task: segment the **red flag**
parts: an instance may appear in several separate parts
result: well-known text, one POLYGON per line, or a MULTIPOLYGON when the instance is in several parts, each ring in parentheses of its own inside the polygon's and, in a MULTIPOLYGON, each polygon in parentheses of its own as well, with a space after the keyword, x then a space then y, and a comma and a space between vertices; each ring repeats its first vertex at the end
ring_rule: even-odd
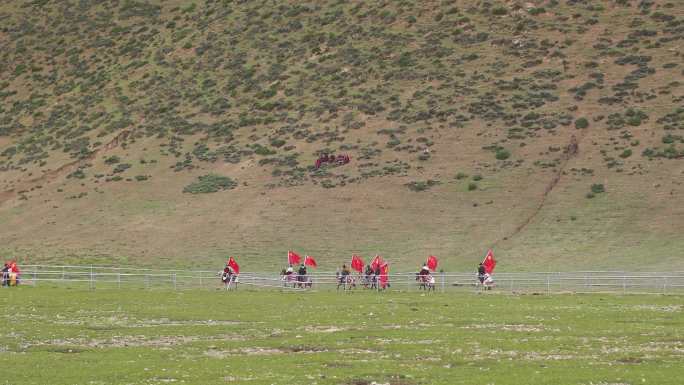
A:
POLYGON ((380 266, 380 273, 379 280, 382 288, 386 288, 388 284, 388 280, 389 268, 387 261, 380 266))
POLYGON ((227 264, 228 264, 228 266, 232 268, 235 273, 235 274, 239 274, 240 269, 239 266, 232 256, 230 257, 227 264))
POLYGON ((494 259, 493 250, 489 249, 482 263, 484 267, 487 274, 491 274, 493 271, 496 265, 496 260, 494 259))
POLYGON ((374 259, 371 263, 371 267, 373 271, 375 271, 383 265, 384 261, 381 256, 377 255, 376 255, 374 259))
POLYGON ((351 268, 355 270, 360 273, 364 272, 363 271, 364 263, 362 259, 358 256, 356 255, 352 255, 351 266, 351 268))
POLYGON ((427 260, 427 264, 428 268, 432 271, 436 271, 437 265, 438 265, 438 261, 436 257, 432 255, 430 255, 427 260))
POLYGON ((314 258, 310 256, 306 255, 308 256, 305 256, 304 264, 308 266, 315 267, 313 268, 317 267, 317 264, 314 258))
POLYGON ((291 265, 299 264, 301 260, 301 258, 298 254, 294 253, 296 252, 288 251, 288 263, 291 265))

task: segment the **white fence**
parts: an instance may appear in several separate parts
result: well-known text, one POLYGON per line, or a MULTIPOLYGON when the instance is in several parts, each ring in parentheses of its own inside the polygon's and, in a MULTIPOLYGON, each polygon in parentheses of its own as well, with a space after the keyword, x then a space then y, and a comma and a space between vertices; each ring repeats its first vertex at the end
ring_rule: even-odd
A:
MULTIPOLYGON (((20 284, 38 286, 42 285, 80 287, 93 289, 100 288, 182 289, 216 289, 224 287, 220 280, 219 271, 183 270, 162 270, 119 267, 30 265, 24 265, 20 277, 20 284)), ((566 292, 676 293, 684 294, 684 272, 643 272, 588 271, 578 272, 498 273, 494 275, 494 291, 551 293, 566 292)), ((278 273, 242 272, 239 276, 238 285, 239 289, 274 290, 338 290, 338 281, 334 273, 318 272, 307 275, 312 284, 310 288, 293 287, 293 283, 284 282, 278 273)), ((482 289, 474 273, 444 273, 434 273, 436 292, 472 291, 482 289)), ((390 285, 388 290, 415 291, 420 290, 415 273, 393 273, 388 276, 390 285)), ((356 280, 356 289, 364 289, 362 276, 353 274, 356 280)))

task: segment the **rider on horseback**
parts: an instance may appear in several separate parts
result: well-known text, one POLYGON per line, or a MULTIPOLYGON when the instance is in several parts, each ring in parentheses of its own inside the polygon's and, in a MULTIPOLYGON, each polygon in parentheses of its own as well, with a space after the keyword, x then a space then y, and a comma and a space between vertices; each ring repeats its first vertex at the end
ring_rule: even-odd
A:
POLYGON ((234 271, 232 267, 227 264, 226 265, 222 274, 222 280, 224 284, 229 284, 231 281, 234 274, 234 271))
POLYGON ((484 284, 486 272, 486 270, 483 264, 484 263, 480 263, 478 267, 478 279, 480 283, 480 284, 484 284))
POLYGON ((430 275, 430 272, 428 267, 427 264, 424 264, 418 274, 422 279, 424 275, 425 276, 430 275))
POLYGON ((307 270, 304 264, 300 264, 298 271, 297 281, 300 282, 306 282, 306 278, 307 270))
POLYGON ((347 279, 345 278, 351 274, 351 273, 350 269, 344 264, 342 265, 342 269, 340 273, 340 279, 342 280, 347 279))

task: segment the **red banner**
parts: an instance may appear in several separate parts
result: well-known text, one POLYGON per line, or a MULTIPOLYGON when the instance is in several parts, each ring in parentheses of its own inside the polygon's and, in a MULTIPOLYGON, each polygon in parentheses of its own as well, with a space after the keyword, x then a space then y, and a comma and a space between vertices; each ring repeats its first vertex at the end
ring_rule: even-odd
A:
POLYGON ((493 271, 496 265, 496 260, 494 259, 493 250, 489 249, 482 263, 484 267, 487 274, 491 274, 493 271))
POLYGON ((377 255, 376 255, 374 259, 371 263, 371 267, 373 271, 377 271, 384 263, 384 261, 381 256, 377 255))
POLYGON ((385 262, 385 263, 380 266, 380 274, 379 279, 380 283, 380 287, 384 289, 388 286, 388 282, 389 278, 388 273, 389 275, 389 268, 388 263, 385 262))
POLYGON ((299 264, 301 260, 301 258, 298 254, 294 253, 296 252, 288 251, 288 264, 293 265, 299 264))
POLYGON ((427 264, 428 268, 432 271, 436 271, 437 265, 438 265, 438 261, 436 257, 432 255, 430 256, 429 256, 427 260, 427 264))
POLYGON ((352 255, 351 264, 351 268, 356 271, 360 273, 363 273, 364 263, 360 256, 355 255, 352 255))
POLYGON ((227 264, 228 264, 228 266, 232 268, 235 273, 235 274, 239 274, 240 268, 239 266, 233 257, 230 257, 227 264))
POLYGON ((306 255, 308 256, 305 256, 304 264, 308 266, 315 267, 313 268, 317 267, 317 264, 314 258, 310 256, 306 255))

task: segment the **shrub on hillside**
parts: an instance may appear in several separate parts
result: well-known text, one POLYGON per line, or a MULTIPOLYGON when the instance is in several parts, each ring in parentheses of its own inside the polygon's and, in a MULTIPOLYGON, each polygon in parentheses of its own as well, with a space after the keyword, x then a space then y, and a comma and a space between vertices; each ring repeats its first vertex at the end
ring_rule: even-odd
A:
POLYGON ((509 158, 511 154, 509 153, 511 152, 504 148, 499 148, 501 149, 497 149, 495 156, 497 160, 504 160, 509 158))
POLYGON ((127 163, 120 163, 114 168, 113 173, 121 173, 131 167, 131 165, 127 163))
POLYGON ((592 184, 591 187, 591 192, 595 194, 597 194, 605 192, 605 189, 603 184, 592 184))
POLYGON ((186 186, 183 190, 184 193, 198 194, 201 193, 210 193, 217 192, 221 190, 227 190, 235 188, 237 186, 237 182, 228 177, 212 174, 206 174, 208 175, 199 176, 197 181, 186 186))
POLYGON ((589 123, 587 119, 583 117, 578 119, 575 122, 575 128, 579 129, 583 129, 588 127, 589 125, 589 123))
POLYGON ((105 164, 116 164, 120 162, 120 158, 119 157, 114 155, 115 156, 111 156, 105 159, 105 164))
POLYGON ((427 190, 432 187, 436 185, 440 184, 440 182, 436 180, 429 180, 425 181, 414 181, 406 184, 407 187, 412 191, 418 192, 427 190))
POLYGON ((85 174, 82 169, 81 170, 80 168, 75 171, 67 175, 67 178, 70 178, 83 179, 85 178, 85 174))

